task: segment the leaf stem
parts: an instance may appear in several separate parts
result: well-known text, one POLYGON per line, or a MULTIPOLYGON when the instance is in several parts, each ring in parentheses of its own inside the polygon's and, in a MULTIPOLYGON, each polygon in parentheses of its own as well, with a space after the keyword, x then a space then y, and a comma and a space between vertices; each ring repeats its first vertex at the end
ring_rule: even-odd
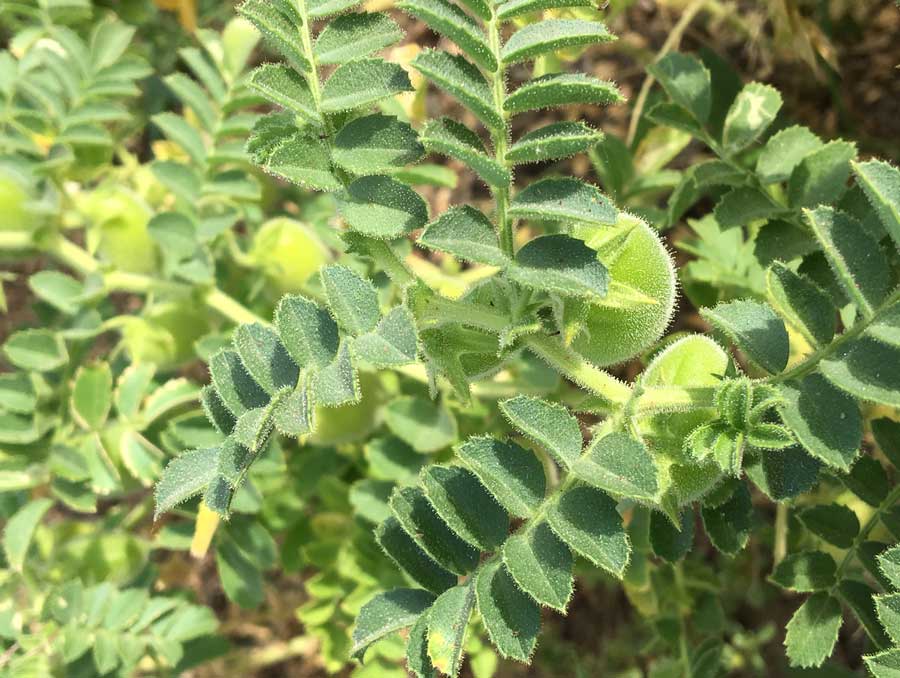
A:
MULTIPOLYGON (((504 107, 506 96, 505 69, 502 61, 500 35, 500 23, 496 5, 491 5, 491 17, 487 24, 489 44, 492 53, 498 64, 496 71, 490 74, 493 102, 496 113, 504 122, 502 129, 493 131, 492 136, 496 161, 503 167, 509 167, 506 156, 509 132, 506 113, 504 107)), ((511 190, 511 186, 497 186, 492 189, 496 205, 496 215, 501 249, 508 257, 514 257, 514 221, 508 217, 508 212, 511 190)))
POLYGON ((525 344, 547 362, 574 382, 590 390, 605 400, 612 406, 623 406, 631 398, 632 390, 628 385, 587 361, 572 349, 564 345, 559 339, 542 334, 536 334, 525 338, 525 344))

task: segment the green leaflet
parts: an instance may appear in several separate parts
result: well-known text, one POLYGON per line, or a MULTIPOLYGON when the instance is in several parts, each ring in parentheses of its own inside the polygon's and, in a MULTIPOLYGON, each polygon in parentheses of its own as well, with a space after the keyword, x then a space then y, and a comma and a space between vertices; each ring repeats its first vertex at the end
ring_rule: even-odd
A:
POLYGON ((560 465, 567 470, 576 462, 580 455, 583 444, 583 438, 578 421, 565 407, 531 396, 520 395, 499 403, 499 407, 511 424, 547 450, 560 465))
POLYGON ((789 338, 783 322, 768 304, 747 300, 739 300, 718 305, 713 309, 701 309, 701 315, 717 329, 722 332, 758 366, 773 374, 781 372, 787 364, 789 353, 789 338))
POLYGON ((218 394, 222 402, 234 416, 238 418, 248 410, 266 405, 269 400, 268 394, 252 379, 235 351, 224 349, 212 357, 209 361, 209 371, 218 394))
POLYGON ((836 310, 828 294, 808 278, 796 273, 781 262, 776 262, 768 269, 766 277, 768 296, 776 310, 802 333, 812 346, 824 346, 831 342, 836 329, 836 310))
POLYGON ((658 499, 660 490, 658 471, 651 455, 643 443, 622 432, 613 432, 601 438, 595 438, 585 453, 572 467, 572 473, 580 479, 593 486, 615 495, 638 500, 653 502, 658 499))
MULTIPOLYGON (((0 399, 4 404, 4 408, 9 411, 24 414, 33 412, 37 403, 37 396, 30 378, 25 372, 13 372, 0 374, 0 399)), ((135 413, 120 406, 117 398, 117 408, 122 415, 127 416, 135 413)))
POLYGON ((507 0, 498 5, 497 10, 497 15, 499 19, 506 21, 516 18, 525 14, 551 9, 557 9, 575 7, 595 7, 591 0, 507 0))
POLYGON ((403 38, 403 31, 393 20, 383 13, 368 13, 364 12, 338 16, 324 27, 316 39, 313 51, 318 63, 327 64, 341 64, 368 56, 397 42, 403 38))
POLYGON ((775 501, 783 501, 794 498, 812 488, 817 480, 821 464, 798 445, 783 450, 767 451, 760 454, 758 458, 749 463, 745 460, 744 468, 749 478, 768 496, 775 501))
POLYGON ((894 588, 900 589, 900 546, 894 546, 880 554, 877 558, 878 565, 881 572, 894 588))
POLYGON ((438 516, 422 490, 416 487, 395 488, 390 501, 391 509, 406 532, 431 558, 450 571, 462 575, 472 571, 478 564, 479 551, 460 539, 438 516))
POLYGON ((406 651, 407 668, 418 678, 437 678, 438 674, 434 668, 428 655, 427 646, 428 611, 426 610, 419 617, 409 632, 406 651))
POLYGON ((421 140, 427 150, 443 154, 460 161, 470 168, 489 185, 500 187, 508 186, 511 179, 509 171, 494 159, 488 156, 480 138, 464 125, 449 118, 441 118, 429 121, 421 133, 421 140))
POLYGON ((446 0, 402 0, 396 5, 402 10, 421 20, 436 32, 447 37, 459 46, 461 50, 486 71, 493 72, 497 70, 498 64, 483 32, 476 21, 457 6, 446 0))
POLYGON ((669 562, 676 562, 682 558, 690 551, 694 541, 695 517, 694 511, 691 507, 687 507, 680 516, 678 528, 676 527, 668 517, 657 511, 651 512, 650 529, 650 541, 653 552, 661 558, 669 562))
POLYGON ((876 443, 885 456, 895 468, 900 468, 900 422, 896 422, 890 419, 882 417, 874 420, 871 423, 872 432, 876 443))
POLYGON ((790 554, 781 561, 770 576, 769 580, 781 587, 795 592, 814 592, 828 589, 836 582, 836 565, 833 558, 826 553, 819 551, 803 551, 790 554))
POLYGON ((224 435, 229 435, 232 431, 236 423, 236 418, 232 413, 225 405, 214 386, 208 385, 201 389, 200 396, 201 405, 207 418, 215 427, 218 431, 224 435))
POLYGON ((861 456, 853 465, 849 473, 840 477, 841 481, 851 492, 871 506, 878 507, 887 496, 890 486, 885 470, 877 459, 869 456, 861 456))
POLYGON ((588 150, 603 138, 603 134, 580 122, 559 122, 547 125, 524 135, 507 150, 506 159, 514 164, 518 164, 565 158, 588 150))
POLYGON ((726 117, 723 132, 723 141, 726 147, 733 151, 741 150, 757 140, 774 121, 783 103, 780 93, 771 86, 754 82, 745 86, 733 102, 726 117))
POLYGON ((353 335, 360 335, 374 330, 381 317, 376 291, 371 282, 345 266, 335 265, 327 265, 321 269, 320 274, 328 303, 339 325, 353 335))
POLYGON ((458 431, 456 420, 445 404, 433 402, 425 398, 410 396, 396 397, 384 410, 385 423, 392 432, 419 453, 431 453, 443 449, 456 440, 458 431))
POLYGON ((856 148, 854 144, 842 141, 833 141, 805 156, 792 172, 788 184, 788 196, 792 207, 813 208, 818 205, 835 203, 846 191, 848 179, 851 171, 850 163, 856 156, 856 148))
POLYGON ((468 205, 452 207, 442 213, 438 219, 427 226, 417 241, 422 246, 450 254, 462 260, 498 266, 504 265, 509 261, 500 248, 499 242, 494 226, 482 212, 468 205))
POLYGON ((339 66, 329 78, 322 89, 321 109, 326 112, 337 112, 362 107, 399 93, 413 90, 407 74, 401 66, 375 58, 355 60, 339 66))
POLYGON ((442 567, 423 551, 407 533, 395 517, 390 516, 379 525, 375 533, 376 539, 384 552, 418 584, 438 595, 444 591, 456 585, 457 576, 442 567))
POLYGON ((309 388, 304 384, 280 398, 274 410, 274 424, 277 430, 283 435, 298 437, 311 433, 315 430, 314 413, 314 406, 309 388))
POLYGON ((379 239, 394 238, 424 226, 428 219, 428 210, 425 201, 411 188, 393 179, 383 176, 371 176, 355 179, 338 198, 338 211, 350 227, 357 232, 379 239))
POLYGON ((609 273, 597 257, 596 252, 585 245, 582 241, 563 234, 539 236, 531 240, 518 250, 514 264, 507 266, 508 277, 527 287, 555 292, 564 296, 581 297, 597 302, 602 301, 606 296, 609 283, 609 273))
POLYGON ((71 410, 76 421, 84 428, 96 431, 100 430, 106 421, 111 408, 113 396, 113 386, 112 375, 109 365, 104 362, 80 367, 76 375, 71 397, 71 410))
POLYGON ((201 492, 216 476, 220 447, 214 447, 187 451, 171 460, 164 470, 155 488, 155 505, 154 520, 178 504, 201 492))
POLYGON ((564 492, 552 505, 548 513, 548 523, 557 536, 561 539, 576 553, 621 579, 629 562, 631 548, 621 517, 616 509, 616 502, 603 492, 588 486, 576 486, 564 492))
POLYGON ((309 73, 311 66, 300 49, 300 42, 297 38, 297 27, 303 23, 298 16, 285 16, 275 4, 264 0, 246 0, 238 8, 239 12, 256 26, 268 44, 279 52, 296 70, 309 73))
POLYGON ((420 479, 426 496, 440 518, 462 539, 482 551, 493 551, 504 542, 508 534, 509 524, 508 516, 473 473, 462 467, 433 465, 422 471, 420 479))
POLYGON ((824 359, 820 364, 820 371, 830 382, 842 390, 860 399, 896 407, 900 406, 900 349, 888 346, 870 338, 863 337, 844 345, 834 356, 824 359))
POLYGON ((411 312, 404 306, 398 306, 393 309, 379 321, 374 331, 358 337, 354 344, 355 356, 377 368, 385 368, 405 365, 417 361, 418 343, 414 321, 411 312))
POLYGON ((336 164, 357 175, 369 175, 392 171, 418 161, 424 153, 424 148, 420 142, 416 133, 409 124, 401 121, 394 117, 381 114, 374 114, 352 120, 343 127, 335 137, 332 152, 332 158, 336 164))
POLYGON ((877 678, 896 678, 900 673, 900 648, 893 648, 874 655, 863 656, 868 670, 877 678))
POLYGON ((504 545, 502 551, 504 564, 517 585, 539 604, 564 612, 573 592, 572 555, 569 549, 556 535, 547 523, 540 522, 536 524, 529 524, 525 530, 510 537, 504 545))
POLYGON ((605 25, 599 22, 571 19, 550 19, 534 23, 528 24, 513 34, 503 47, 501 54, 504 64, 512 64, 565 48, 578 47, 613 41, 615 37, 608 32, 605 25))
POLYGON ((773 218, 783 214, 785 210, 774 203, 768 195, 753 187, 736 187, 724 195, 716 205, 714 212, 715 219, 722 229, 737 228, 747 225, 754 221, 773 218))
POLYGON ((821 206, 813 210, 804 210, 805 217, 822 247, 829 264, 836 277, 849 296, 860 308, 863 313, 868 312, 884 299, 891 286, 891 274, 888 262, 877 241, 863 229, 859 222, 847 214, 829 207, 821 206))
POLYGON ((39 329, 19 330, 10 335, 3 345, 3 351, 6 357, 13 366, 26 370, 42 372, 49 372, 68 364, 69 356, 65 344, 59 334, 49 330, 39 329))
MULTIPOLYGON (((882 649, 891 646, 891 640, 885 630, 890 628, 888 619, 882 620, 880 615, 881 609, 877 606, 878 602, 891 596, 877 596, 878 591, 868 584, 854 579, 843 579, 838 586, 838 594, 840 599, 853 613, 859 621, 875 648, 882 649)), ((899 628, 894 624, 895 629, 899 628)))
POLYGON ((338 352, 339 342, 339 334, 337 324, 329 313, 315 302, 298 295, 289 295, 282 298, 275 312, 275 325, 282 342, 295 363, 302 368, 311 367, 322 369, 333 361, 338 352))
POLYGON ((789 179, 794 169, 805 157, 821 148, 825 144, 806 127, 798 126, 793 126, 780 131, 770 137, 758 157, 756 167, 756 174, 764 184, 768 184, 785 181, 789 179))
POLYGON ((433 666, 438 670, 452 678, 457 678, 463 658, 465 636, 469 620, 475 601, 474 582, 471 578, 465 585, 457 586, 441 594, 432 606, 428 613, 427 640, 427 653, 433 666))
POLYGON ((153 116, 151 121, 161 129, 165 136, 182 148, 188 155, 193 163, 202 166, 207 162, 207 151, 203 139, 198 131, 189 125, 184 118, 169 112, 164 112, 153 116))
POLYGON ((307 5, 310 19, 321 19, 344 11, 352 8, 359 4, 360 0, 308 0, 307 5))
POLYGON ((232 436, 228 438, 224 444, 226 448, 230 442, 234 441, 245 447, 253 454, 260 452, 267 442, 273 427, 273 413, 279 398, 266 406, 249 410, 239 417, 232 436))
POLYGON ((541 624, 540 609, 531 598, 520 590, 504 565, 498 558, 485 564, 479 572, 475 583, 475 587, 478 609, 490 639, 503 657, 512 658, 522 662, 529 662, 537 642, 541 624))
POLYGON ((244 366, 256 382, 270 395, 286 387, 293 388, 297 383, 299 370, 274 330, 259 323, 252 323, 239 326, 235 332, 233 343, 244 366))
POLYGON ((886 230, 892 237, 896 246, 900 248, 900 170, 885 162, 874 160, 862 163, 851 162, 852 167, 858 183, 862 188, 886 230))
POLYGON ((277 143, 268 154, 263 165, 265 171, 301 186, 330 192, 339 190, 342 185, 332 172, 329 154, 324 142, 317 138, 310 137, 303 131, 277 143))
POLYGON ((506 98, 503 108, 510 113, 519 113, 527 111, 574 104, 599 105, 607 105, 621 102, 625 100, 614 83, 606 81, 581 73, 560 73, 545 75, 524 83, 506 98))
POLYGON ((358 615, 352 636, 353 646, 350 654, 355 658, 362 660, 366 650, 371 644, 384 637, 399 630, 413 625, 421 614, 433 604, 435 596, 429 592, 419 589, 401 588, 376 595, 362 607, 358 615))
POLYGON ((532 452, 510 441, 504 442, 486 436, 484 437, 472 437, 457 447, 457 454, 472 470, 495 499, 515 517, 529 518, 543 500, 546 490, 546 481, 542 465, 532 452))
POLYGON ((895 303, 886 310, 871 324, 866 332, 867 335, 893 347, 900 347, 900 303, 895 303))
POLYGON ((798 381, 790 381, 779 386, 784 402, 778 409, 784 423, 790 428, 807 451, 827 464, 847 471, 858 454, 862 439, 862 421, 859 409, 854 399, 838 390, 819 374, 811 374, 798 381))
POLYGON ((852 546, 860 528, 859 520, 854 512, 845 506, 837 504, 824 504, 805 508, 799 515, 799 519, 808 530, 826 542, 835 546, 846 549, 852 546))
POLYGON ((676 52, 670 52, 647 69, 661 84, 673 102, 690 113, 697 122, 704 125, 709 117, 712 98, 711 91, 710 72, 701 62, 693 57, 676 52))
POLYGON ((83 284, 79 281, 72 277, 57 271, 40 271, 29 277, 28 285, 32 292, 37 296, 62 312, 73 316, 78 310, 85 292, 83 284))
POLYGON ((493 130, 505 130, 505 120, 494 108, 490 87, 478 68, 461 56, 449 54, 445 52, 433 50, 423 50, 412 60, 412 65, 436 85, 457 99, 470 110, 486 125, 493 130))
POLYGON ((821 665, 832 653, 842 621, 841 609, 839 601, 825 592, 818 592, 809 597, 793 616, 786 628, 785 645, 788 657, 793 666, 812 667, 821 665))
POLYGON ((299 116, 304 120, 316 126, 322 126, 322 120, 317 110, 315 101, 307 83, 294 69, 278 64, 264 64, 250 73, 247 83, 251 89, 270 101, 299 116))
POLYGON ((337 354, 331 363, 321 368, 312 380, 312 387, 315 403, 324 407, 336 407, 353 402, 358 402, 361 396, 358 377, 350 342, 349 340, 341 340, 337 354))
POLYGON ((28 550, 37 527, 43 517, 54 503, 51 499, 44 498, 32 500, 17 510, 8 520, 3 531, 2 543, 6 560, 10 568, 17 572, 22 572, 26 559, 28 550))
POLYGON ((509 210, 510 215, 519 218, 543 220, 554 220, 608 226, 615 224, 618 212, 609 199, 595 187, 576 179, 566 178, 549 178, 532 183, 514 197, 509 210))
POLYGON ((740 481, 733 490, 731 496, 724 502, 715 506, 703 505, 701 512, 704 528, 715 548, 723 553, 733 556, 743 549, 749 539, 752 522, 753 508, 750 493, 746 483, 740 481))

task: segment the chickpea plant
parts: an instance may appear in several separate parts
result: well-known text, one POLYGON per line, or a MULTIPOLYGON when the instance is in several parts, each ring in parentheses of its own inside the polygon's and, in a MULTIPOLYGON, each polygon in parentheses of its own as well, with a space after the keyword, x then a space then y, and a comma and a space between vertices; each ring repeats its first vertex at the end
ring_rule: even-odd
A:
MULTIPOLYGON (((134 29, 104 9, 76 1, 0 6, 13 34, 0 59, 0 253, 5 259, 45 258, 27 280, 39 326, 11 332, 1 350, 9 369, 0 374, 0 514, 4 518, 0 612, 0 675, 178 673, 223 652, 212 613, 179 589, 177 553, 150 559, 151 552, 211 553, 226 598, 245 609, 264 604, 266 571, 305 572, 302 603, 294 610, 329 673, 354 660, 355 678, 458 676, 466 659, 475 678, 492 676, 499 659, 531 663, 547 619, 570 612, 577 581, 599 580, 621 588, 640 618, 628 657, 649 658, 651 675, 704 677, 769 668, 758 649, 771 629, 746 634, 721 599, 759 597, 759 570, 795 609, 784 631, 785 665, 828 669, 842 627, 862 649, 866 668, 879 678, 900 672, 900 484, 900 170, 786 120, 779 92, 763 83, 741 84, 705 59, 669 51, 648 67, 656 83, 624 141, 572 118, 570 109, 623 104, 617 85, 578 70, 579 54, 615 40, 590 0, 399 0, 395 7, 442 38, 437 47, 395 46, 405 35, 395 18, 352 0, 245 0, 220 32, 201 27, 177 53, 176 71, 159 77, 169 97, 149 114, 135 103, 149 70, 134 29), (472 202, 433 211, 432 188, 454 186, 458 170, 478 182, 472 202), (710 330, 667 333, 678 304, 679 286, 710 330), (586 154, 600 183, 568 176, 569 158, 586 154), (704 156, 681 171, 669 167, 687 147, 704 156), (444 109, 425 114, 428 87, 441 91, 444 109), (692 260, 677 270, 663 233, 669 240, 692 260), (528 127, 536 112, 551 109, 557 123, 528 127), (209 384, 189 367, 198 356, 208 364, 209 384)), ((228 655, 248 675, 264 652, 228 655)))
MULTIPOLYGON (((579 72, 542 75, 508 88, 516 66, 564 48, 581 48, 615 39, 598 20, 553 18, 519 22, 544 10, 581 6, 582 2, 404 0, 399 7, 454 43, 459 53, 422 49, 410 65, 480 121, 476 131, 447 116, 429 120, 418 129, 380 103, 412 87, 403 67, 372 55, 402 37, 391 18, 370 12, 344 13, 354 2, 247 2, 239 7, 284 61, 262 65, 250 74, 250 87, 284 110, 260 118, 246 146, 261 168, 288 181, 333 194, 347 246, 394 282, 386 303, 360 271, 337 264, 321 268, 322 297, 283 297, 272 322, 240 326, 232 345, 209 360, 213 383, 202 391, 205 410, 226 439, 221 445, 186 452, 169 465, 156 489, 158 513, 202 492, 203 511, 227 518, 231 499, 273 432, 300 437, 316 430, 314 407, 337 407, 361 398, 359 369, 405 369, 423 363, 433 395, 468 400, 472 384, 533 354, 586 392, 578 409, 604 415, 587 444, 577 418, 564 404, 524 394, 500 400, 499 407, 509 424, 508 436, 473 435, 456 446, 454 458, 422 468, 417 480, 394 487, 375 536, 382 549, 408 576, 410 585, 378 594, 359 610, 351 651, 360 660, 374 641, 408 627, 407 668, 418 676, 458 675, 474 618, 502 657, 529 662, 539 638, 542 606, 565 613, 573 591, 573 561, 578 556, 632 587, 652 556, 676 563, 692 548, 695 506, 712 545, 731 556, 746 546, 754 521, 750 482, 776 502, 793 500, 813 487, 825 471, 876 508, 866 526, 841 504, 807 506, 797 516, 812 538, 848 550, 840 566, 823 550, 792 553, 779 562, 771 580, 788 589, 813 592, 787 627, 786 652, 793 665, 818 666, 832 653, 843 605, 859 616, 876 649, 885 645, 893 620, 871 615, 873 589, 850 575, 876 547, 863 540, 898 497, 878 460, 860 454, 864 426, 874 405, 900 406, 896 276, 900 172, 880 161, 857 162, 851 143, 823 143, 801 127, 768 135, 782 102, 775 89, 748 84, 712 125, 710 72, 693 57, 670 53, 651 68, 670 99, 649 111, 650 121, 690 133, 709 145, 720 158, 691 168, 671 196, 670 213, 674 221, 710 187, 728 186, 712 216, 723 230, 766 222, 765 230, 796 234, 768 271, 766 299, 741 298, 702 310, 717 339, 693 334, 667 344, 630 385, 601 369, 638 356, 659 341, 671 318, 677 292, 672 259, 652 227, 616 207, 596 186, 567 176, 549 176, 518 186, 514 174, 524 164, 556 160, 595 148, 603 134, 579 122, 559 122, 511 137, 511 119, 525 111, 576 104, 614 104, 623 99, 613 84, 579 72), (446 155, 472 171, 491 191, 490 210, 459 204, 433 216, 416 189, 414 163, 428 153, 446 155), (404 262, 404 242, 415 231, 417 245, 493 271, 458 299, 435 294, 404 262), (838 206, 851 172, 861 200, 838 206)), ((688 635, 681 615, 679 665, 690 676, 722 652, 719 640, 688 635)), ((440 435, 426 417, 418 417, 419 436, 440 435)), ((894 660, 890 654, 868 660, 874 671, 894 660)), ((879 418, 877 428, 894 434, 895 423, 879 418)), ((891 442, 878 441, 886 456, 896 453, 891 442)))

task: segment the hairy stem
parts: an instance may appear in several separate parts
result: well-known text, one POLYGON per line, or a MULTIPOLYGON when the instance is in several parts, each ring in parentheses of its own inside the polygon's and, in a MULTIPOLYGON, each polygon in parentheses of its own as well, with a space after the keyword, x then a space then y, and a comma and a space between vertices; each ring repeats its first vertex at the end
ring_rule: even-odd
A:
MULTIPOLYGON (((498 64, 497 70, 490 75, 494 108, 497 113, 504 121, 503 129, 492 132, 492 138, 497 162, 504 167, 509 167, 506 157, 509 131, 505 109, 506 87, 505 81, 506 71, 502 63, 500 37, 500 21, 497 15, 497 7, 492 5, 490 19, 487 24, 489 43, 492 53, 498 64)), ((495 199, 497 224, 501 248, 506 255, 512 257, 514 253, 514 224, 508 215, 511 187, 493 187, 493 194, 495 199)))

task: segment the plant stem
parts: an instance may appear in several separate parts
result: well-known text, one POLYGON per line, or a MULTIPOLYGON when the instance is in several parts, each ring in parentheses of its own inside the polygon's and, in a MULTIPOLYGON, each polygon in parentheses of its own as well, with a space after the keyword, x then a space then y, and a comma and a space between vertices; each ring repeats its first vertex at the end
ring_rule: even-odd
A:
POLYGON ((542 358, 572 381, 590 390, 613 406, 626 404, 632 395, 631 387, 588 362, 584 358, 555 338, 542 334, 536 334, 525 338, 525 344, 542 358))
MULTIPOLYGON (((496 161, 503 167, 509 167, 506 158, 509 130, 504 104, 506 96, 505 69, 502 64, 500 37, 500 22, 495 5, 491 6, 491 17, 487 24, 489 43, 492 53, 498 64, 496 71, 490 75, 494 107, 496 112, 504 121, 503 128, 492 133, 496 161)), ((515 249, 513 220, 508 217, 508 209, 511 190, 510 186, 499 186, 493 188, 496 207, 496 215, 501 249, 507 256, 512 257, 515 249)))

